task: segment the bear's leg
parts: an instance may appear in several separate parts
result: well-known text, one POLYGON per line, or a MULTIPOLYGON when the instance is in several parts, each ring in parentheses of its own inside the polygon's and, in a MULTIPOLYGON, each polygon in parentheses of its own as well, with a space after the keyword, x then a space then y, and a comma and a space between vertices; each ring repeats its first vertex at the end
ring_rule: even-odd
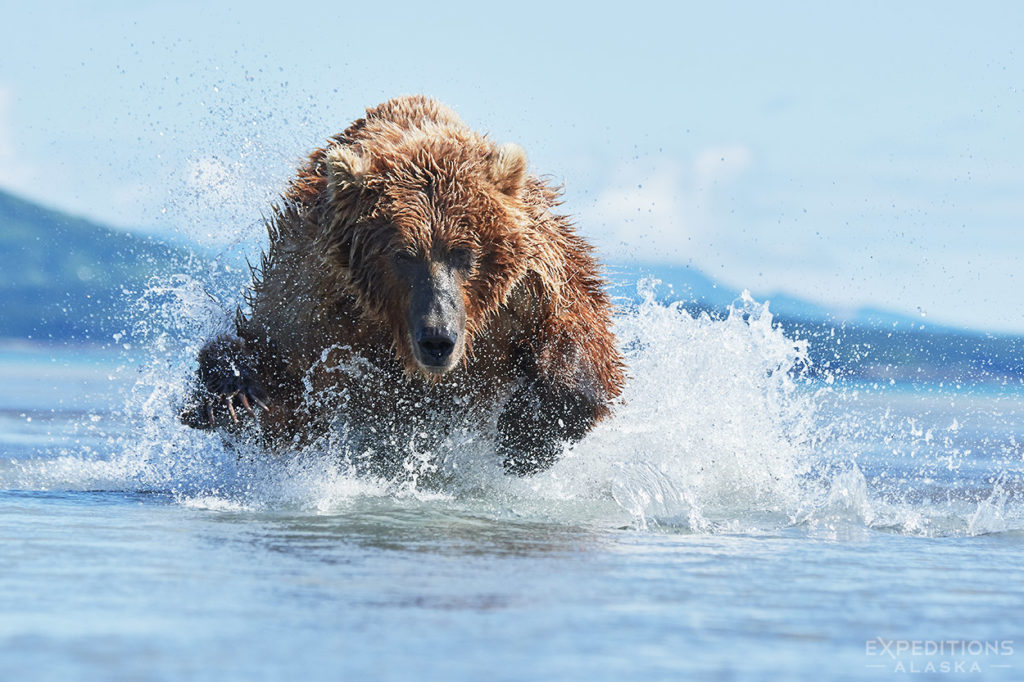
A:
POLYGON ((533 474, 548 468, 558 459, 566 442, 572 443, 581 439, 595 423, 597 406, 584 395, 565 387, 553 385, 541 380, 536 380, 517 389, 508 402, 498 420, 498 452, 501 456, 506 472, 522 476, 533 474))
POLYGON ((181 414, 181 421, 185 424, 197 428, 212 428, 236 423, 247 413, 255 418, 255 408, 268 409, 268 396, 257 379, 255 358, 244 340, 233 336, 219 336, 208 342, 199 352, 198 386, 181 414))

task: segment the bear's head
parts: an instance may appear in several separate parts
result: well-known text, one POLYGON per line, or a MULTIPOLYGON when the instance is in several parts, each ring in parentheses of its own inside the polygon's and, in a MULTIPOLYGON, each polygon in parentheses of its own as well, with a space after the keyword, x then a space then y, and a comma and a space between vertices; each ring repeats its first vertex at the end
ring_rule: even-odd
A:
POLYGON ((321 252, 338 288, 355 299, 363 315, 390 330, 397 355, 408 371, 436 380, 455 368, 472 349, 473 337, 483 332, 514 289, 538 262, 552 262, 544 253, 547 241, 537 234, 524 197, 529 192, 526 154, 516 144, 498 146, 465 128, 429 122, 413 129, 384 126, 369 138, 332 147, 325 155, 329 219, 321 252))

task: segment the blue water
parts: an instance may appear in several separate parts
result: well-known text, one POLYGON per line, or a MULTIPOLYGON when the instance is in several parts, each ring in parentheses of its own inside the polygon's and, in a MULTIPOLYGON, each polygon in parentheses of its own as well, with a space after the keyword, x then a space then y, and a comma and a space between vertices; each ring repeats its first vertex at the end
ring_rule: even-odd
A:
POLYGON ((215 436, 177 426, 170 406, 184 389, 192 347, 161 337, 144 346, 114 351, 13 345, 0 351, 0 679, 479 680, 869 679, 920 678, 1022 679, 1024 666, 1024 393, 1019 386, 877 385, 803 380, 788 370, 799 364, 803 346, 774 329, 767 313, 716 321, 650 304, 618 321, 618 333, 630 358, 631 384, 615 419, 599 428, 549 472, 526 480, 505 478, 484 442, 453 443, 447 451, 410 455, 409 475, 397 481, 360 480, 328 449, 274 456, 230 451, 215 436), (942 653, 924 651, 939 641, 953 641, 942 653))

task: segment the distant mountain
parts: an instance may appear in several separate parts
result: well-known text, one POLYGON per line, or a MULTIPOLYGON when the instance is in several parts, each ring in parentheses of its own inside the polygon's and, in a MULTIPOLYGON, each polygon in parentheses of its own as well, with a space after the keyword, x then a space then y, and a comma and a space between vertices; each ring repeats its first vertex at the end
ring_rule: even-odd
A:
POLYGON ((140 292, 148 279, 162 269, 189 260, 188 252, 147 237, 130 234, 45 208, 0 190, 0 337, 45 340, 109 342, 114 334, 126 331, 126 298, 140 292))
POLYGON ((633 300, 638 299, 637 284, 641 279, 651 279, 659 281, 654 291, 657 299, 674 301, 679 300, 692 302, 697 306, 712 309, 724 309, 738 297, 739 293, 722 286, 706 275, 696 269, 686 266, 658 265, 633 263, 629 264, 613 263, 605 266, 605 273, 612 282, 612 296, 633 300))
MULTIPOLYGON (((635 264, 614 264, 606 268, 607 275, 615 282, 612 294, 630 299, 638 298, 635 283, 642 278, 652 278, 661 281, 656 290, 659 300, 692 302, 696 308, 718 310, 724 310, 741 296, 742 291, 717 282, 700 271, 687 266, 635 264)), ((925 321, 903 314, 871 308, 842 311, 781 292, 770 293, 751 291, 753 298, 759 302, 769 302, 772 314, 788 319, 808 322, 817 321, 830 321, 840 324, 852 324, 862 326, 888 326, 894 324, 920 327, 925 321)), ((958 331, 953 328, 928 323, 926 328, 935 331, 958 331)))
MULTIPOLYGON (((911 316, 869 308, 842 312, 786 294, 763 295, 753 292, 754 300, 768 303, 774 321, 792 337, 810 340, 808 374, 845 376, 864 380, 1001 382, 1005 381, 1024 382, 1024 336, 985 333, 936 325, 911 316)), ((621 300, 639 302, 636 283, 640 278, 652 277, 662 282, 654 289, 657 299, 664 302, 680 301, 691 314, 705 312, 721 318, 742 293, 720 284, 698 271, 682 265, 610 265, 607 270, 613 281, 612 294, 621 300)))
MULTIPOLYGON (((154 275, 173 271, 200 272, 206 270, 188 250, 50 210, 0 191, 0 338, 109 343, 117 333, 130 332, 130 306, 154 275)), ((774 320, 792 337, 810 340, 810 374, 832 374, 869 380, 890 379, 901 381, 1024 381, 1024 337, 956 330, 923 323, 921 319, 870 309, 841 314, 819 304, 781 294, 766 296, 753 292, 757 301, 769 301, 774 320)), ((681 301, 689 312, 723 316, 740 293, 689 267, 612 263, 607 269, 616 301, 627 306, 638 301, 637 281, 645 276, 662 280, 655 292, 660 301, 681 301)), ((244 260, 241 254, 223 253, 217 256, 236 265, 244 260)), ((222 298, 231 301, 234 289, 229 289, 222 298)))

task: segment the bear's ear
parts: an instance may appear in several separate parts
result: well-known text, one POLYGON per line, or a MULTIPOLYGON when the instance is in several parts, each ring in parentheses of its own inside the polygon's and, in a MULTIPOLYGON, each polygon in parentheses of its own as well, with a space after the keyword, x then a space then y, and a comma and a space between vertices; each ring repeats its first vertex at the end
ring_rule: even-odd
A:
POLYGON ((339 145, 332 148, 327 154, 325 158, 327 164, 329 185, 336 192, 348 188, 357 187, 362 185, 363 178, 368 169, 368 165, 365 159, 361 156, 351 147, 344 145, 339 145))
POLYGON ((528 163, 525 151, 518 145, 511 142, 493 150, 488 158, 488 179, 502 192, 511 196, 518 194, 525 184, 528 163))

